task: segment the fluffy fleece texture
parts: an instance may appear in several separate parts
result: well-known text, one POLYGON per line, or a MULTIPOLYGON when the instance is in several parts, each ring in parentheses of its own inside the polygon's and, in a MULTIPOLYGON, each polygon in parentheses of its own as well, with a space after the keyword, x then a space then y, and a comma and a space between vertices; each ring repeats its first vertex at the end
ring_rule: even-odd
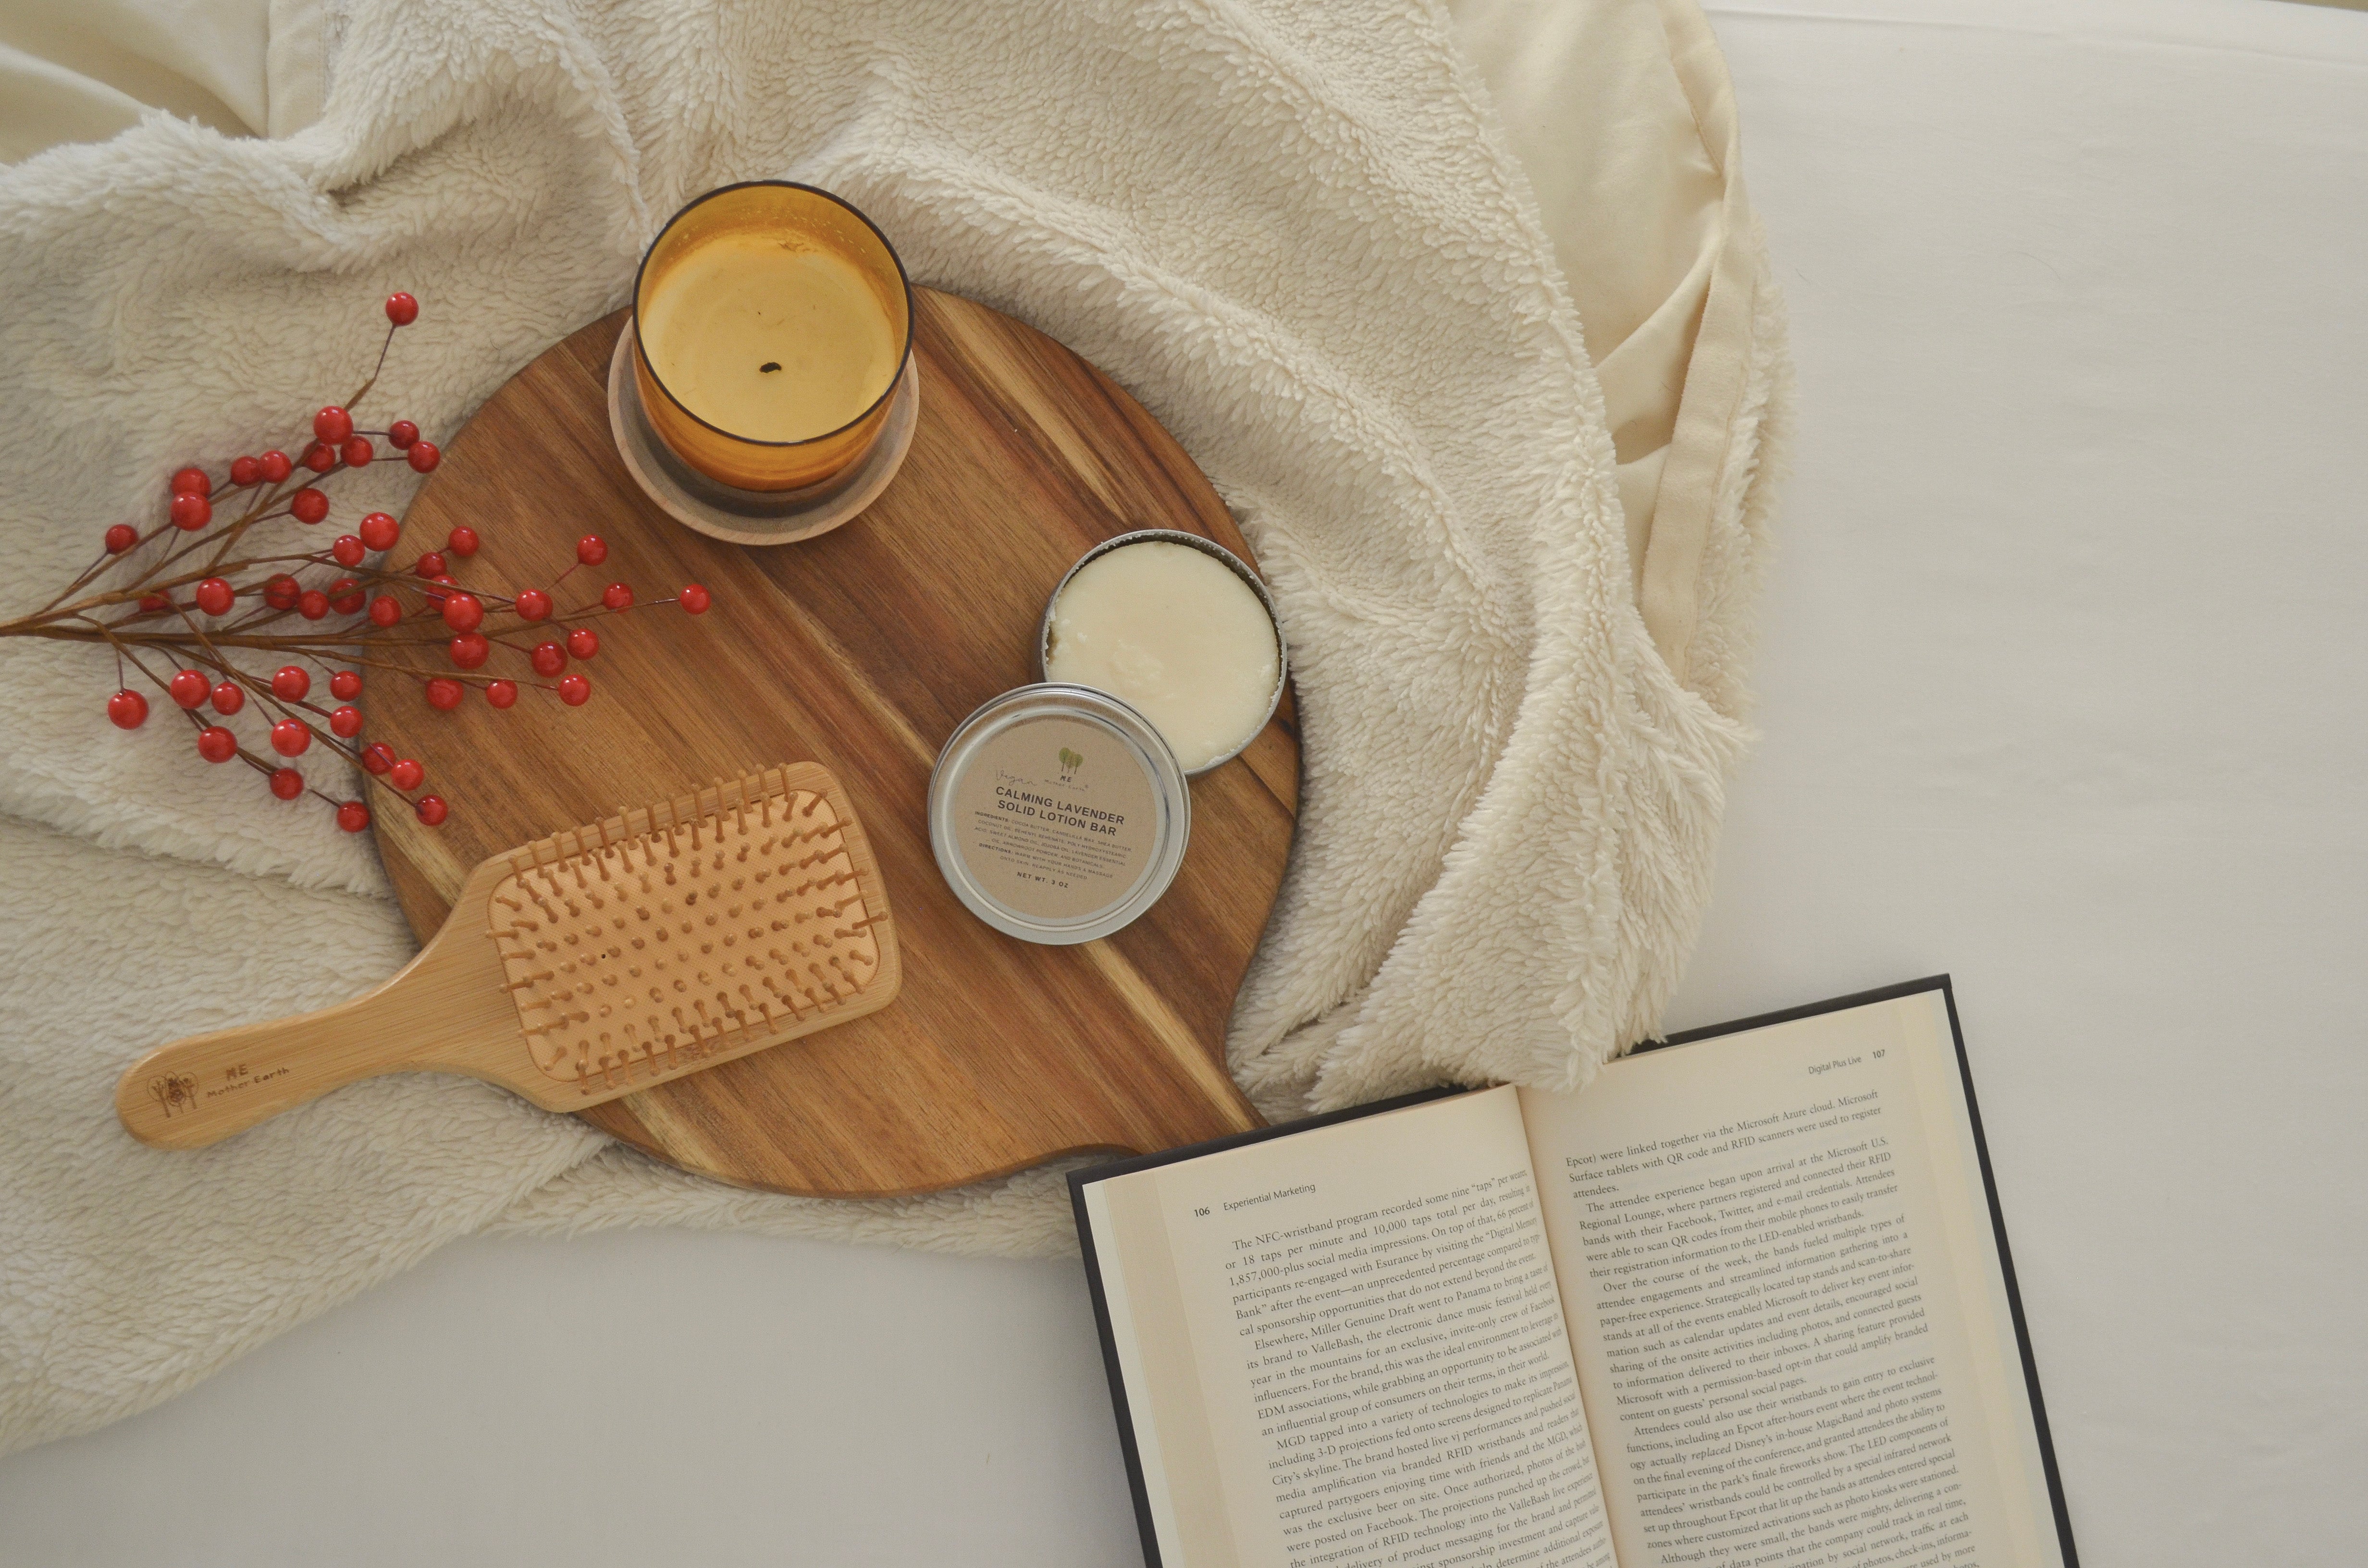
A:
MULTIPOLYGON (((1110 371, 1176 433, 1240 517, 1288 617, 1304 729, 1306 779, 1295 858, 1228 1041, 1237 1075, 1278 1117, 1452 1074, 1568 1085, 1648 1028, 1676 979, 1706 891, 1724 774, 1743 744, 1733 671, 1766 494, 1754 415, 1728 445, 1706 563, 1692 687, 1671 675, 1637 611, 1600 393, 1527 188, 1434 6, 1248 0, 1113 5, 565 6, 555 0, 360 1, 334 13, 325 117, 282 142, 237 142, 160 117, 102 146, 57 149, 0 176, 0 614, 72 574, 105 522, 147 515, 181 461, 292 441, 287 415, 352 386, 374 345, 375 301, 401 286, 427 302, 372 399, 444 432, 551 341, 623 301, 639 246, 681 200, 728 179, 785 175, 844 191, 894 235, 917 279, 980 298, 1049 332, 1110 371)), ((734 1192, 650 1165, 472 1082, 425 1075, 362 1084, 206 1152, 165 1154, 137 1146, 113 1122, 108 1092, 122 1065, 161 1039, 326 1003, 390 972, 409 949, 368 846, 268 799, 243 768, 198 768, 170 724, 119 734, 99 715, 110 664, 88 649, 0 642, 0 852, 17 892, 0 926, 0 989, 10 1001, 0 1122, 0 1449, 90 1427, 167 1395, 257 1342, 471 1230, 690 1222, 974 1251, 1052 1254, 1071 1245, 1057 1171, 901 1203, 834 1203, 734 1192)), ((1777 374, 1772 329, 1747 369, 1753 411, 1777 374)), ((373 472, 347 503, 397 506, 400 481, 373 472)))

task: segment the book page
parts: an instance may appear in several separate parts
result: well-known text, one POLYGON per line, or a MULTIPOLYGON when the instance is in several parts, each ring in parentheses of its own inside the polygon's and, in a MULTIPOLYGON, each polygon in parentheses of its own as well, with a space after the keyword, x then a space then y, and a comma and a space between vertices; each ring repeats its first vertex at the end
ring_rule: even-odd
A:
POLYGON ((1437 1568, 1473 1563, 1612 1568, 1614 1562, 1515 1091, 1501 1089, 1437 1100, 1087 1184, 1082 1191, 1136 1449, 1164 1568, 1437 1568))
POLYGON ((1622 1568, 1711 1564, 1839 1564, 1850 1568, 2009 1568, 2060 1562, 2058 1538, 1944 1005, 1936 990, 1616 1061, 1583 1094, 1522 1096, 1622 1568))

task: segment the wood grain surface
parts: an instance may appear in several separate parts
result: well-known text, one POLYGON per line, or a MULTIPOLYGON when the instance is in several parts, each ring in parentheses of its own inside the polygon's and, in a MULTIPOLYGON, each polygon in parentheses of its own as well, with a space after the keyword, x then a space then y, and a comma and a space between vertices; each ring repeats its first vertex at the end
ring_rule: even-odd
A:
POLYGON ((580 534, 602 534, 612 553, 554 586, 563 613, 629 581, 645 607, 601 622, 591 702, 573 710, 533 690, 506 714, 473 698, 451 714, 432 712, 416 687, 382 678, 369 692, 371 734, 422 760, 452 814, 434 830, 398 812, 379 812, 378 842, 410 924, 426 937, 479 859, 567 826, 761 766, 810 758, 837 774, 869 831, 894 912, 905 967, 902 995, 882 1012, 596 1108, 585 1117, 629 1143, 689 1170, 740 1185, 808 1195, 886 1196, 938 1189, 1087 1150, 1149 1152, 1258 1125, 1222 1065, 1224 1023, 1283 872, 1297 804, 1298 750, 1292 700, 1239 759, 1194 781, 1190 849, 1175 884, 1147 915, 1111 938, 1071 948, 1039 947, 996 934, 960 907, 935 868, 925 822, 929 768, 952 728, 985 698, 1034 679, 1034 638, 1046 597, 1076 556, 1110 534, 1150 526, 1189 529, 1250 554, 1218 497, 1170 436, 1100 372, 1042 335, 962 297, 916 289, 920 424, 898 477, 860 519, 817 540, 760 551, 703 539, 667 518, 634 486, 612 445, 604 381, 623 313, 585 327, 520 371, 460 432, 406 516, 403 560, 466 522, 484 544, 454 575, 496 591, 555 585, 580 534), (647 604, 694 580, 713 591, 714 608, 700 619, 647 604))

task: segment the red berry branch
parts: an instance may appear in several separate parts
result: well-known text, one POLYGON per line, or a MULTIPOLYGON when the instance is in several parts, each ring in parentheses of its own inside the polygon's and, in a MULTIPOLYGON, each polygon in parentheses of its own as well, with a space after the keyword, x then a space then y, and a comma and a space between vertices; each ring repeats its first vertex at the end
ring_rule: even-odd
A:
MULTIPOLYGON (((290 801, 308 793, 330 804, 342 829, 359 833, 371 820, 363 800, 339 801, 311 786, 294 763, 316 743, 359 766, 369 782, 402 799, 431 827, 447 820, 448 802, 420 790, 426 770, 381 742, 359 744, 364 668, 422 683, 430 707, 450 712, 475 688, 494 709, 512 709, 525 687, 548 692, 571 708, 589 700, 590 679, 569 666, 597 655, 601 635, 583 621, 635 608, 632 586, 613 582, 593 601, 562 613, 552 591, 533 586, 501 593, 461 584, 450 569, 480 550, 477 531, 464 525, 399 569, 388 563, 403 532, 394 516, 371 511, 324 550, 306 549, 301 533, 283 549, 249 542, 250 532, 282 519, 303 530, 321 525, 332 511, 324 482, 374 462, 404 461, 422 475, 437 468, 441 453, 408 418, 362 430, 350 414, 374 385, 396 331, 418 318, 416 299, 402 291, 386 300, 387 333, 370 379, 344 403, 319 409, 298 460, 279 449, 232 459, 220 483, 202 465, 175 472, 164 519, 143 530, 131 522, 107 528, 100 555, 40 610, 0 624, 0 635, 105 643, 116 652, 120 688, 105 702, 108 720, 126 731, 142 726, 151 708, 134 679, 157 689, 193 726, 197 756, 211 765, 238 759, 263 775, 273 796, 290 801), (385 652, 441 642, 455 674, 427 676, 385 652), (248 747, 229 725, 253 697, 270 756, 248 747), (229 650, 262 651, 294 660, 262 678, 232 660, 229 650), (538 678, 507 678, 486 669, 499 649, 538 678), (329 708, 313 699, 314 667, 325 673, 329 708), (529 642, 544 625, 556 634, 529 642)), ((586 535, 558 580, 607 560, 605 541, 586 535)), ((709 591, 693 583, 665 601, 696 616, 710 608, 709 591)))

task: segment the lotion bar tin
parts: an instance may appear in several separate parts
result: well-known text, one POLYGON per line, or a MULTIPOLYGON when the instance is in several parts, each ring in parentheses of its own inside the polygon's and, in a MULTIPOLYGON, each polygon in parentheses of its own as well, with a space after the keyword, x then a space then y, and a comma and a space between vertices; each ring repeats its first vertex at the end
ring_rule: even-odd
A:
POLYGON ((939 869, 958 899, 985 923, 1013 937, 1046 945, 1071 945, 1105 937, 1131 924, 1164 894, 1180 868, 1190 836, 1190 796, 1186 775, 1157 729, 1121 699, 1091 687, 1042 682, 1007 691, 980 705, 949 736, 933 770, 928 805, 931 844, 939 869))
POLYGON ((1278 709, 1289 679, 1289 653, 1280 612, 1268 585, 1246 562, 1215 541, 1182 529, 1149 528, 1125 532, 1104 540, 1083 554, 1068 569, 1047 599, 1039 628, 1036 656, 1040 678, 1049 679, 1054 614, 1062 594, 1083 568, 1103 556, 1131 545, 1158 541, 1184 546, 1217 560, 1248 586, 1265 611, 1276 642, 1277 673, 1265 714, 1235 748, 1188 772, 1187 778, 1202 777, 1234 759, 1265 729, 1278 709))

